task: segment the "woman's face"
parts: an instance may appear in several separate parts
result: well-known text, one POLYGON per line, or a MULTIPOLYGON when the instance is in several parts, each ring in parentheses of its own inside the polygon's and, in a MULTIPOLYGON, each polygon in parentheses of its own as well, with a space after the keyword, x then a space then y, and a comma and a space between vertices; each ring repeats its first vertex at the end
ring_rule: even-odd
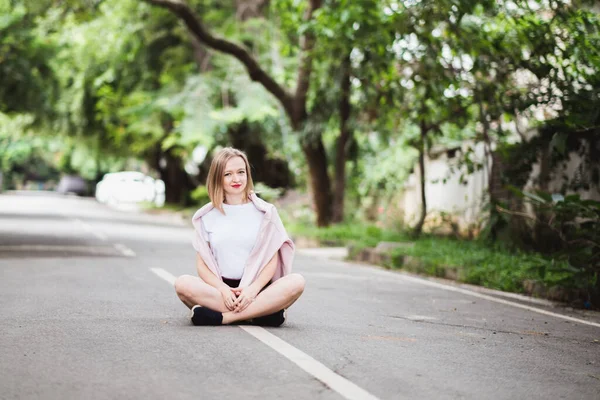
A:
POLYGON ((223 184, 225 195, 234 196, 243 193, 247 185, 247 181, 246 166, 244 160, 238 156, 227 161, 223 177, 223 184))

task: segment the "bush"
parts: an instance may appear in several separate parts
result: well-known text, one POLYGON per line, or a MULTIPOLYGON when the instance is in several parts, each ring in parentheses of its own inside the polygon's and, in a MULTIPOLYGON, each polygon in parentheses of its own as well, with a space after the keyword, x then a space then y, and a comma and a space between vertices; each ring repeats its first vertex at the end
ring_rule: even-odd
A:
POLYGON ((211 201, 210 200, 206 186, 202 185, 200 185, 193 190, 190 195, 191 198, 196 205, 202 205, 206 204, 211 201))
POLYGON ((342 224, 334 225, 324 228, 320 228, 299 224, 289 223, 287 227, 291 235, 302 236, 307 236, 332 245, 347 245, 357 243, 364 247, 373 247, 382 241, 403 241, 407 240, 407 236, 403 233, 387 231, 373 225, 363 225, 356 223, 342 224))
POLYGON ((280 198, 283 192, 283 188, 272 188, 260 182, 254 184, 254 192, 262 199, 266 201, 271 203, 275 201, 280 198))
POLYGON ((559 194, 552 195, 542 192, 532 193, 522 192, 523 196, 534 208, 536 214, 534 232, 537 244, 546 248, 548 252, 557 262, 547 267, 543 272, 557 278, 557 283, 580 289, 586 292, 588 302, 600 303, 600 202, 592 200, 582 200, 579 195, 563 196, 559 194))
POLYGON ((393 260, 401 260, 403 256, 411 256, 417 258, 425 273, 433 275, 443 275, 443 268, 457 269, 457 279, 464 282, 507 291, 523 292, 525 280, 541 281, 548 286, 553 286, 564 279, 564 275, 551 270, 550 266, 566 268, 566 264, 544 257, 537 253, 513 252, 499 246, 489 246, 482 242, 433 237, 427 237, 416 241, 414 247, 403 247, 396 250, 392 256, 393 260))

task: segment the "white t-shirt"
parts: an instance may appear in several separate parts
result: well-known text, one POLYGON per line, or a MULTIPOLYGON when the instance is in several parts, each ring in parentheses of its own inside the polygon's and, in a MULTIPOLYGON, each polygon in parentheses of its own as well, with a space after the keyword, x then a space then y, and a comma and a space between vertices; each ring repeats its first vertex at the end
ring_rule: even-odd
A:
POLYGON ((209 243, 223 277, 231 279, 241 279, 248 258, 255 245, 264 213, 259 210, 250 202, 242 205, 233 205, 223 204, 225 215, 215 208, 202 217, 202 222, 208 235, 205 239, 209 243))

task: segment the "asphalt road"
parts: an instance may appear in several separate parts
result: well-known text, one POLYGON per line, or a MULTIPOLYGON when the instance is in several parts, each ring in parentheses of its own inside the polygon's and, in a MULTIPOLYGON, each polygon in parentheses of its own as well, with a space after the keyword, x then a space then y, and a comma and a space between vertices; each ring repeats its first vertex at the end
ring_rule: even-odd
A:
POLYGON ((304 295, 289 311, 285 326, 263 330, 245 326, 193 327, 187 318, 187 309, 180 303, 168 281, 177 275, 194 272, 194 252, 190 243, 192 231, 187 223, 171 218, 110 209, 91 200, 48 194, 0 194, 0 399, 335 399, 352 398, 391 399, 600 399, 600 319, 598 314, 521 302, 384 270, 324 258, 316 252, 298 251, 293 268, 308 279, 304 295))

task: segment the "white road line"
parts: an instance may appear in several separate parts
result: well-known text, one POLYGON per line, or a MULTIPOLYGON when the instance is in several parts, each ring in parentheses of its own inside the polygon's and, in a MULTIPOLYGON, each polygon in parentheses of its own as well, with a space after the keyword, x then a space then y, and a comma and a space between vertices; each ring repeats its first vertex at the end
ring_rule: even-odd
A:
POLYGON ((161 268, 151 268, 151 271, 161 278, 165 280, 173 286, 176 279, 176 277, 167 271, 161 268))
POLYGON ((122 254, 128 257, 135 257, 136 255, 136 253, 135 252, 124 245, 119 243, 115 243, 117 244, 114 244, 114 248, 116 249, 122 254))
MULTIPOLYGON (((78 223, 86 232, 93 234, 97 238, 103 241, 107 241, 108 237, 104 233, 93 228, 92 226, 77 218, 73 220, 78 223)), ((136 253, 125 245, 118 243, 114 244, 114 248, 123 255, 129 257, 135 257, 136 253)))
POLYGON ((348 380, 337 374, 318 361, 289 344, 261 327, 253 326, 239 326, 244 330, 294 363, 306 372, 322 382, 330 388, 338 393, 343 397, 350 400, 377 400, 378 398, 348 380))
POLYGON ((109 238, 103 233, 95 229, 90 225, 75 217, 74 221, 78 223, 85 231, 92 234, 97 238, 103 241, 105 241, 109 238))
POLYGON ((108 239, 108 238, 104 233, 100 232, 98 232, 94 231, 93 234, 99 239, 103 241, 107 241, 108 239))
POLYGON ((417 283, 424 285, 455 292, 471 296, 514 307, 523 309, 541 314, 550 316, 578 323, 600 328, 600 323, 597 323, 549 311, 499 298, 475 292, 469 290, 447 285, 441 283, 402 274, 378 270, 372 270, 375 272, 406 281, 417 283))
POLYGON ((21 251, 26 252, 70 252, 94 254, 107 255, 115 255, 115 248, 108 246, 79 246, 57 245, 8 245, 6 246, 0 246, 0 253, 3 252, 21 251))
MULTIPOLYGON (((242 329, 279 353, 308 373, 348 400, 377 400, 379 399, 345 378, 337 374, 318 361, 276 336, 261 327, 255 326, 238 326, 242 329)), ((173 285, 176 278, 167 271, 161 268, 150 268, 153 273, 173 285)))

